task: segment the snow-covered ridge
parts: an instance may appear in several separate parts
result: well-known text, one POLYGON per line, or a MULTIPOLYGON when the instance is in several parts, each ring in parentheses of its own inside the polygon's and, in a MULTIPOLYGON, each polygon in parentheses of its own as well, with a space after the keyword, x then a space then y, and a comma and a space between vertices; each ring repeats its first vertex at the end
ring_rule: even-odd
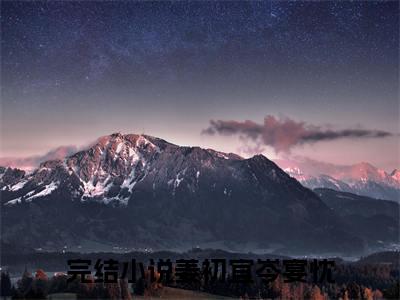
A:
MULTIPOLYGON (((5 203, 5 205, 12 205, 18 203, 20 203, 22 199, 26 202, 31 202, 33 199, 43 197, 47 195, 50 195, 53 191, 57 189, 59 185, 59 182, 51 182, 43 187, 40 191, 36 191, 35 189, 30 191, 23 196, 10 200, 5 203)), ((17 191, 17 190, 22 188, 23 187, 14 188, 19 184, 15 184, 17 185, 12 186, 10 190, 13 191, 17 191)), ((28 181, 24 181, 25 183, 28 181)))
MULTIPOLYGON (((86 149, 66 157, 62 160, 47 161, 43 163, 35 170, 20 180, 12 184, 3 184, 0 177, 0 186, 3 191, 18 192, 18 197, 7 201, 8 205, 16 204, 23 200, 28 202, 32 199, 44 197, 54 193, 58 195, 60 186, 75 198, 85 201, 93 199, 106 203, 115 202, 126 205, 137 184, 144 180, 149 173, 158 171, 154 166, 157 162, 157 158, 167 149, 168 155, 172 155, 176 151, 186 151, 186 149, 193 149, 193 151, 208 151, 214 158, 224 160, 237 159, 238 156, 212 150, 206 150, 196 147, 181 147, 151 136, 130 134, 125 135, 118 133, 101 137, 86 149)), ((196 169, 193 174, 185 174, 186 170, 182 168, 168 178, 168 182, 174 183, 171 186, 171 194, 174 194, 186 177, 199 183, 200 171, 196 169)), ((203 162, 205 167, 209 166, 211 161, 207 159, 203 162)), ((185 183, 189 184, 190 180, 185 183)))
POLYGON ((118 133, 98 139, 98 142, 89 149, 83 155, 78 153, 70 157, 65 160, 65 165, 77 175, 81 183, 81 188, 82 194, 81 199, 84 200, 96 197, 101 197, 107 200, 115 200, 124 199, 127 197, 112 197, 112 199, 105 197, 111 189, 115 186, 126 189, 131 193, 136 181, 137 173, 145 170, 146 166, 153 155, 160 153, 160 148, 143 135, 124 135, 118 133), (115 178, 123 178, 123 182, 115 183, 115 178), (91 153, 88 156, 87 152, 91 153))
POLYGON ((400 170, 396 169, 395 170, 394 169, 390 175, 392 178, 394 180, 400 184, 400 170))
POLYGON ((355 165, 344 167, 339 167, 327 174, 323 174, 313 175, 307 174, 297 167, 289 167, 284 169, 286 173, 295 178, 305 186, 312 189, 319 188, 328 188, 340 191, 348 192, 371 197, 399 201, 400 191, 400 172, 396 170, 389 174, 383 170, 377 168, 367 163, 361 163, 355 165))

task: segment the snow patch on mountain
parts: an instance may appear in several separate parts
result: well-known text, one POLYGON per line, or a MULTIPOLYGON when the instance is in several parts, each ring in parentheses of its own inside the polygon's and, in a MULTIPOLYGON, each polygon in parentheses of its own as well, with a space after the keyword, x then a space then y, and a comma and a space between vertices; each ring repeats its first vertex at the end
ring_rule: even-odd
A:
POLYGON ((14 185, 9 188, 12 191, 17 191, 23 188, 28 181, 26 180, 22 180, 24 181, 21 181, 14 185))
POLYGON ((83 185, 83 193, 82 198, 88 198, 103 195, 107 192, 112 185, 112 182, 109 182, 110 176, 107 176, 103 181, 99 181, 95 183, 93 179, 87 182, 83 181, 81 181, 83 185))
POLYGON ((25 200, 29 202, 30 201, 35 198, 42 197, 43 197, 50 194, 58 188, 59 184, 59 182, 51 182, 50 184, 46 185, 45 185, 44 189, 39 192, 40 193, 34 194, 26 199, 25 200))
POLYGON ((14 205, 18 203, 21 203, 21 197, 18 197, 18 198, 11 200, 5 203, 6 206, 14 205))

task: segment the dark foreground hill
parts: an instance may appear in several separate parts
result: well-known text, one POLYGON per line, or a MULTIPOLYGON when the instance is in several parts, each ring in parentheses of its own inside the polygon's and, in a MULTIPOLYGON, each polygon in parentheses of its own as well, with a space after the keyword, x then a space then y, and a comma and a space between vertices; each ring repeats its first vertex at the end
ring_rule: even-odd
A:
POLYGON ((340 192, 329 189, 315 189, 316 194, 321 198, 326 205, 342 218, 342 222, 346 224, 357 236, 362 237, 367 241, 370 249, 378 249, 385 245, 392 243, 392 249, 397 248, 399 251, 400 241, 400 206, 397 202, 366 197, 344 192, 340 192))

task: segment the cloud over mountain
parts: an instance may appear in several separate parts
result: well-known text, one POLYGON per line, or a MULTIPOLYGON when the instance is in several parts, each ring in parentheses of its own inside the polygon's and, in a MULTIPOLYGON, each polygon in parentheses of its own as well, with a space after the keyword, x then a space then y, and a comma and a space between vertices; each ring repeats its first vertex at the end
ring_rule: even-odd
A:
POLYGON ((395 135, 388 131, 352 128, 337 130, 314 125, 301 121, 296 121, 286 117, 277 118, 272 115, 267 115, 264 119, 264 123, 259 123, 249 120, 242 121, 228 120, 211 120, 209 127, 202 131, 203 134, 210 135, 218 134, 223 135, 237 135, 242 138, 249 139, 259 144, 272 147, 277 152, 289 152, 294 146, 313 143, 323 141, 331 141, 343 138, 383 138, 395 135))
POLYGON ((27 170, 31 170, 39 166, 39 164, 45 161, 58 159, 62 159, 78 151, 78 147, 73 145, 67 146, 61 146, 51 150, 43 155, 37 155, 25 157, 0 157, 0 166, 4 166, 22 169, 27 170))

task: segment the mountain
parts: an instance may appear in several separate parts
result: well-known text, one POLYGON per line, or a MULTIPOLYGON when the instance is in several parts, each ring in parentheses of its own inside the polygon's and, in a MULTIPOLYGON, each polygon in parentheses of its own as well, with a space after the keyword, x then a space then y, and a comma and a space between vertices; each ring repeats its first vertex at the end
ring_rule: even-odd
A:
POLYGON ((400 170, 396 169, 394 169, 390 175, 396 182, 400 182, 400 170))
POLYGON ((19 182, 26 175, 25 171, 17 169, 12 168, 0 167, 0 188, 2 188, 7 185, 9 186, 13 186, 19 182))
POLYGON ((284 170, 291 176, 295 178, 305 186, 312 189, 319 188, 327 188, 345 192, 355 193, 353 194, 368 196, 374 198, 385 199, 400 202, 400 178, 399 171, 395 170, 389 174, 383 170, 377 168, 368 163, 361 163, 349 166, 337 166, 339 167, 329 169, 329 174, 307 174, 297 167, 289 167, 284 170))
POLYGON ((49 251, 64 248, 82 251, 97 251, 109 249, 186 249, 195 246, 222 248, 230 250, 252 250, 259 249, 298 253, 321 252, 347 252, 362 251, 366 241, 352 234, 334 213, 311 191, 289 176, 274 163, 260 154, 246 160, 236 155, 195 147, 181 147, 151 136, 130 134, 124 135, 118 133, 101 138, 86 150, 80 151, 61 160, 52 160, 41 163, 39 168, 28 174, 14 169, 3 169, 1 181, 2 229, 2 243, 9 245, 17 245, 49 251))
POLYGON ((400 206, 398 202, 376 199, 344 192, 340 192, 330 189, 319 188, 314 190, 324 203, 342 218, 345 223, 359 236, 367 238, 371 241, 370 246, 378 248, 388 242, 393 242, 392 247, 397 247, 398 251, 400 248, 399 234, 400 229, 399 225, 400 215, 400 206))

